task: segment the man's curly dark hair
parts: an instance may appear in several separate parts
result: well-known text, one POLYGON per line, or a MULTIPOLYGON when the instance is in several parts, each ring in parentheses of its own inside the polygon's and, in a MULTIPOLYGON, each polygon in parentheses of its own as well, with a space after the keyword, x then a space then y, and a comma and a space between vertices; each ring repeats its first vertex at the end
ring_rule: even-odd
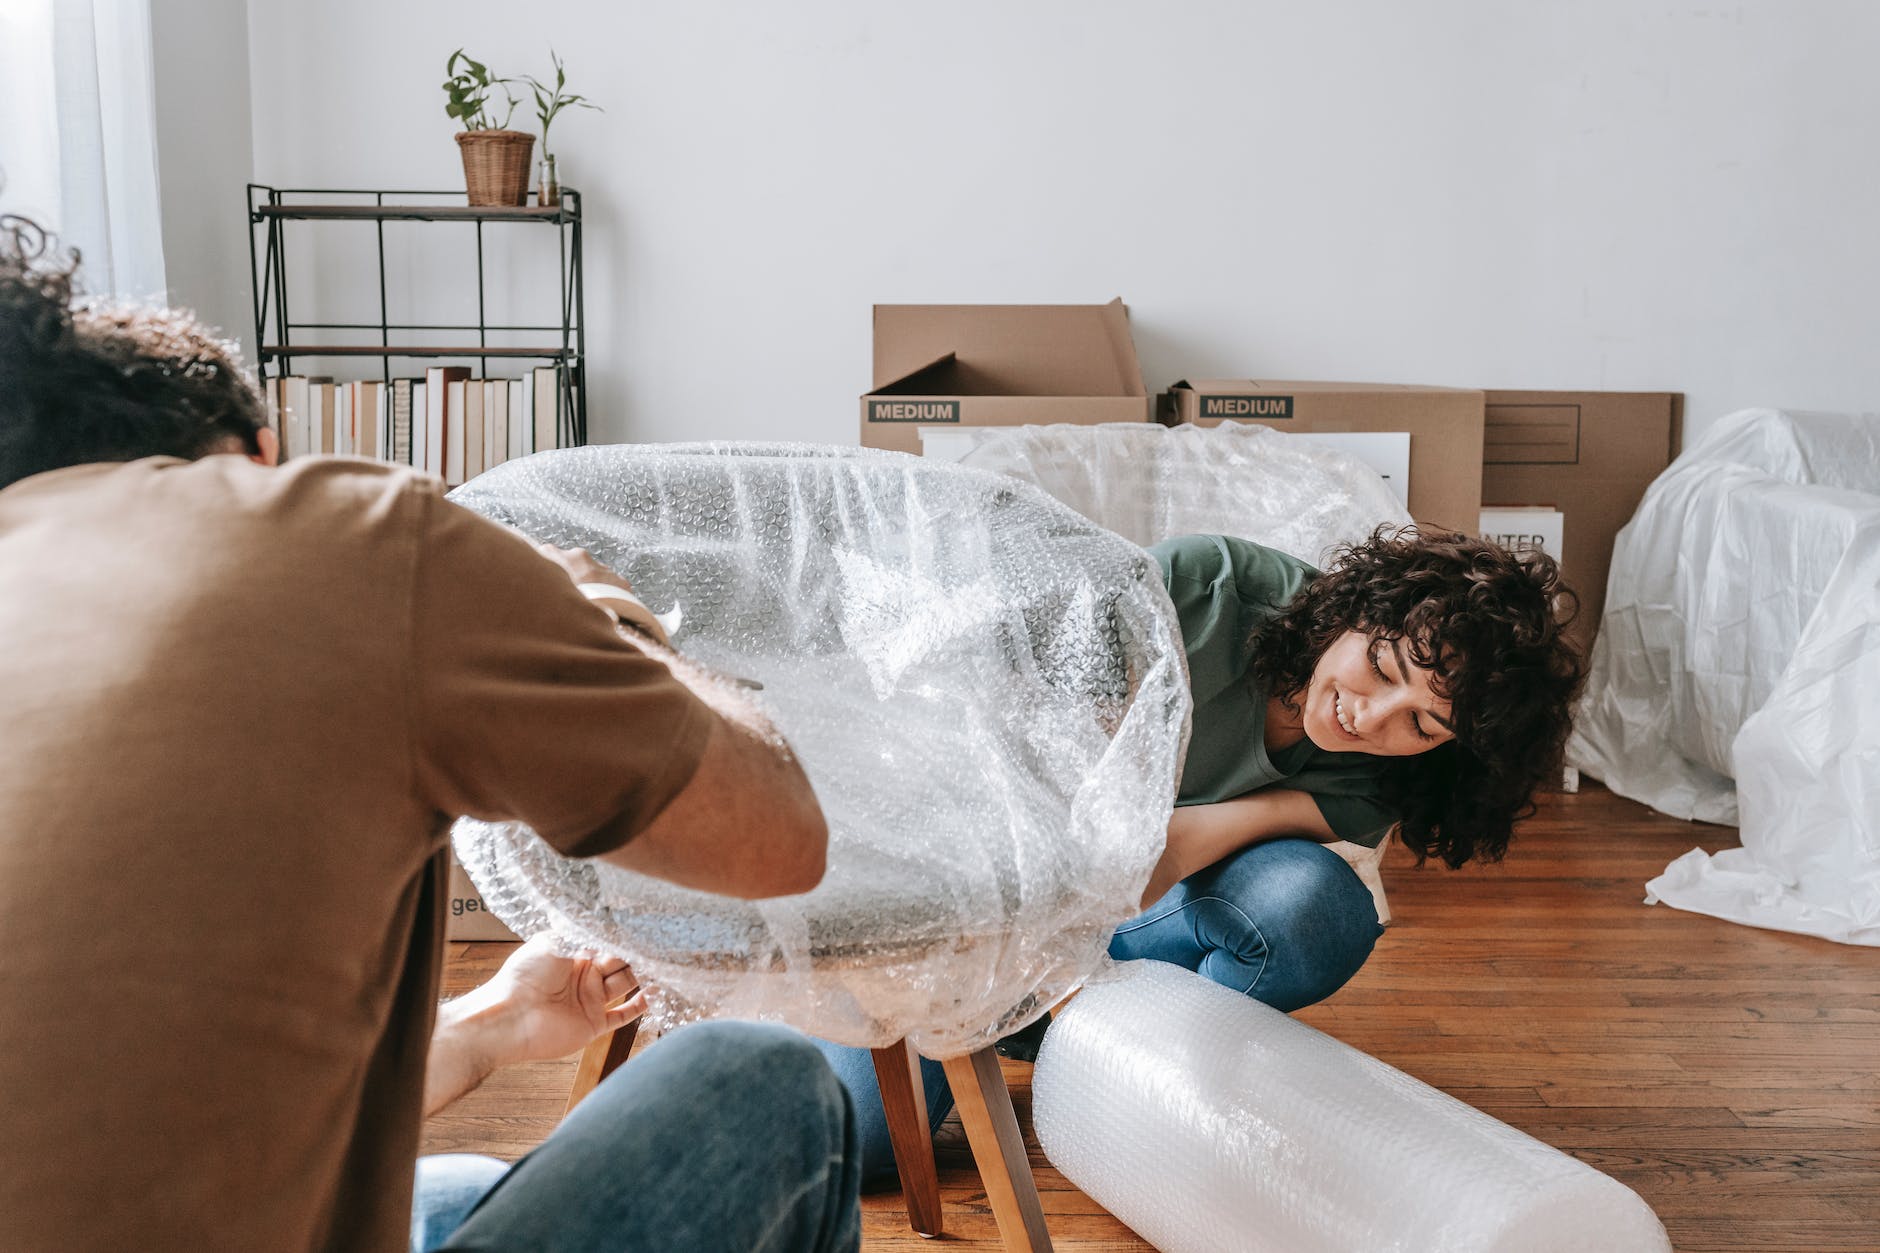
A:
POLYGON ((60 248, 52 236, 26 217, 0 214, 0 488, 37 473, 73 465, 165 455, 193 459, 227 446, 232 438, 251 454, 259 453, 258 433, 266 421, 261 397, 232 345, 219 340, 187 311, 80 300, 77 291, 78 254, 60 248))
POLYGON ((1303 692, 1322 653, 1347 630, 1379 639, 1402 639, 1413 662, 1432 671, 1431 689, 1452 702, 1455 739, 1423 753, 1390 760, 1384 779, 1385 800, 1402 814, 1400 837, 1421 862, 1433 855, 1454 869, 1472 860, 1496 861, 1505 853, 1514 822, 1535 812, 1532 797, 1539 784, 1560 774, 1573 701, 1584 678, 1584 659, 1563 632, 1579 606, 1553 559, 1540 552, 1516 555, 1491 543, 1457 534, 1383 527, 1364 542, 1339 547, 1329 567, 1251 637, 1253 679, 1288 702, 1303 692))

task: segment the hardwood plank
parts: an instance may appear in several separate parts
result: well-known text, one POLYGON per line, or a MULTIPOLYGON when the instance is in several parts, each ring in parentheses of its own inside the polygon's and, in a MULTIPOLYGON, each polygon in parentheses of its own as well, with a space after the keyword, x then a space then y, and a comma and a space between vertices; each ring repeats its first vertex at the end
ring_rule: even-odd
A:
MULTIPOLYGON (((1731 847, 1734 831, 1667 819, 1592 785, 1576 796, 1547 796, 1501 867, 1417 870, 1401 847, 1387 855, 1384 874, 1396 918, 1368 965, 1341 994, 1298 1018, 1612 1174, 1657 1208, 1679 1253, 1880 1253, 1880 1092, 1873 1041, 1880 1037, 1880 986, 1873 951, 1747 928, 1643 903, 1642 884, 1690 847, 1731 847)), ((518 1157, 552 1130, 574 1066, 572 1060, 505 1071, 427 1126, 426 1151, 482 1151, 518 1157)), ((1029 1066, 1002 1063, 1055 1247, 1068 1253, 1143 1253, 1150 1248, 1043 1160, 1030 1126, 1029 1066)), ((997 1228, 956 1116, 935 1137, 948 1247, 1000 1250, 997 1228)), ((927 1253, 935 1246, 912 1233, 899 1191, 863 1198, 864 1247, 871 1253, 927 1253)), ((461 993, 494 973, 509 945, 451 945, 445 989, 461 993)))

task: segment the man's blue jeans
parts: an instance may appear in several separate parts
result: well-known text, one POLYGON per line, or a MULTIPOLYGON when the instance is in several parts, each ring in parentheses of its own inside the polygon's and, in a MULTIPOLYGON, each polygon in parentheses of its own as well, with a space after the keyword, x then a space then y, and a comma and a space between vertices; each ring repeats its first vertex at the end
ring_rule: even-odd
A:
MULTIPOLYGON (((1188 877, 1138 917, 1118 927, 1108 950, 1115 960, 1152 959, 1184 966, 1218 983, 1289 1013, 1330 996, 1359 970, 1382 933, 1372 896, 1347 863, 1322 844, 1300 838, 1259 843, 1188 877)), ((887 1186, 895 1177, 893 1154, 870 1052, 816 1041, 855 1103, 860 1138, 864 1187, 887 1186)), ((937 1129, 954 1104, 940 1064, 922 1058, 921 1067, 930 1124, 937 1129)))
POLYGON ((852 1107, 844 1091, 807 1038, 781 1027, 720 1021, 688 1027, 667 1037, 615 1073, 576 1108, 543 1144, 511 1168, 493 1158, 468 1155, 430 1156, 419 1161, 412 1230, 412 1253, 448 1250, 463 1253, 592 1253, 620 1250, 848 1253, 859 1248, 859 1159, 852 1107))

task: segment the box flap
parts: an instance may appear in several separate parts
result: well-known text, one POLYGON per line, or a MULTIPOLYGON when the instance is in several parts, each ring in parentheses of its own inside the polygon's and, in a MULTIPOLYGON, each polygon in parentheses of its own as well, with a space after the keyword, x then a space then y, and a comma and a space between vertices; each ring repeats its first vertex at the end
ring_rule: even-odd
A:
POLYGON ((875 387, 870 394, 954 394, 947 386, 953 381, 958 372, 956 355, 949 351, 912 369, 903 375, 875 387))
POLYGON ((1240 379, 1202 379, 1177 381, 1170 390, 1188 390, 1200 395, 1260 393, 1318 394, 1323 393, 1438 393, 1473 390, 1440 386, 1316 380, 1240 379))
POLYGON ((903 394, 1047 396, 1147 396, 1128 326, 1125 306, 1119 297, 1105 305, 877 305, 874 310, 873 390, 903 394), (921 392, 909 390, 918 373, 921 392))

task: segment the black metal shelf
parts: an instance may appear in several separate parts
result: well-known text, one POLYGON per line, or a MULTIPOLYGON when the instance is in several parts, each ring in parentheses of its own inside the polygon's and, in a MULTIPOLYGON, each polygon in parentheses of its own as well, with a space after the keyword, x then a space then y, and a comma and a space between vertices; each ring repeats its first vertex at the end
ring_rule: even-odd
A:
POLYGON ((560 207, 516 206, 473 207, 467 206, 429 206, 405 204, 379 205, 266 205, 254 209, 255 219, 316 220, 497 221, 529 221, 553 223, 570 223, 574 218, 560 207))
POLYGON ((344 356, 418 358, 455 357, 565 359, 572 353, 560 348, 460 346, 355 345, 263 345, 258 354, 265 359, 304 357, 340 357, 344 356))
POLYGON ((428 358, 525 359, 548 362, 556 369, 556 438, 562 446, 587 443, 587 414, 581 195, 577 190, 563 187, 559 205, 468 206, 463 193, 420 190, 279 188, 249 183, 247 191, 256 346, 263 379, 285 377, 294 358, 378 358, 388 391, 392 380, 391 360, 428 358), (385 226, 386 222, 455 223, 474 226, 477 282, 477 320, 473 323, 394 323, 388 318, 385 226), (374 322, 295 321, 290 318, 285 254, 290 221, 371 222, 377 235, 378 319, 374 322), (560 324, 551 326, 492 323, 487 319, 483 227, 487 223, 534 223, 555 226, 560 246, 560 324), (377 344, 295 343, 295 331, 377 331, 377 344), (391 333, 416 330, 476 334, 475 345, 394 343, 391 333), (559 344, 491 345, 490 333, 534 333, 559 339, 559 344))

